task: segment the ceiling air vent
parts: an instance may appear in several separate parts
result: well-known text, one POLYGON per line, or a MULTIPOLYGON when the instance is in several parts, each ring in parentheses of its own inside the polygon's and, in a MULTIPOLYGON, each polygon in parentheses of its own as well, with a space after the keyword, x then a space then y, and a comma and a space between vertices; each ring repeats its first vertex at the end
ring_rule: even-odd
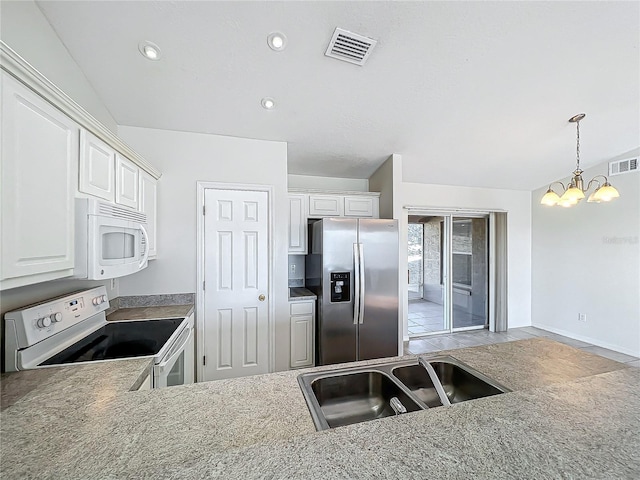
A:
POLYGON ((326 56, 358 65, 364 65, 376 44, 376 40, 357 34, 338 28, 336 28, 325 54, 326 56))
POLYGON ((638 158, 631 158, 623 160, 611 162, 609 164, 609 176, 619 175, 621 174, 630 173, 638 170, 638 158))

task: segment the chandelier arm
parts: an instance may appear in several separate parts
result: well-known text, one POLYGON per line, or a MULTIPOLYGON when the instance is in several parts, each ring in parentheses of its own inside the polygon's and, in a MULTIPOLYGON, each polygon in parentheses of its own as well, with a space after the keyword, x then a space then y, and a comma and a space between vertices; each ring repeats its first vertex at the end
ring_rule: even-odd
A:
POLYGON ((552 189, 552 186, 556 184, 560 184, 562 187, 564 192, 566 189, 565 185, 561 182, 559 181, 555 181, 550 184, 548 188, 551 189, 552 189))

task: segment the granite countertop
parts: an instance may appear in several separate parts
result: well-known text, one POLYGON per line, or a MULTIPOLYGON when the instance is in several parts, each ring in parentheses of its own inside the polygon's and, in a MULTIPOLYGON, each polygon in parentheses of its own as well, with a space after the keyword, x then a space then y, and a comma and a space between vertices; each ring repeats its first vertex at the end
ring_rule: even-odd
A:
POLYGON ((303 287, 289 287, 289 301, 315 300, 318 297, 314 293, 307 289, 303 287))
POLYGON ((192 313, 194 309, 193 305, 170 305, 168 306, 149 306, 126 308, 121 308, 111 313, 106 317, 107 321, 130 320, 141 320, 186 317, 192 313))
MULTIPOLYGON (((159 390, 130 392, 127 382, 141 373, 132 371, 126 382, 105 377, 110 361, 100 365, 62 367, 59 375, 38 386, 1 412, 2 462, 0 474, 3 478, 327 478, 637 478, 640 472, 640 370, 542 338, 441 352, 450 354, 515 391, 454 405, 324 431, 316 432, 296 380, 299 373, 336 368, 332 366, 196 384, 159 390)), ((358 363, 373 364, 390 359, 358 363)))

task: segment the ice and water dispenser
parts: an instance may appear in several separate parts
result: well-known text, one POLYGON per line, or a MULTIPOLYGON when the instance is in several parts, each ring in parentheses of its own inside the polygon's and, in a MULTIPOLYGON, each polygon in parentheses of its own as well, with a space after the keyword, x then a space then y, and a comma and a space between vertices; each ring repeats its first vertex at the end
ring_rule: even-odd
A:
POLYGON ((344 302, 350 302, 351 299, 350 294, 350 280, 351 272, 330 272, 331 288, 331 303, 344 302))

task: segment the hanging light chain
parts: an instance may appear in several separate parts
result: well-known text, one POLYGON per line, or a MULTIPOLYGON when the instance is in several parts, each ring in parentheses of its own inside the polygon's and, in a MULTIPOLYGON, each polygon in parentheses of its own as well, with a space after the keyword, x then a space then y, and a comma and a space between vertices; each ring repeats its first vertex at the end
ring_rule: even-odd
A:
POLYGON ((576 156, 577 160, 576 167, 576 171, 580 171, 580 134, 579 125, 579 121, 580 120, 576 121, 577 136, 576 149, 576 156))

